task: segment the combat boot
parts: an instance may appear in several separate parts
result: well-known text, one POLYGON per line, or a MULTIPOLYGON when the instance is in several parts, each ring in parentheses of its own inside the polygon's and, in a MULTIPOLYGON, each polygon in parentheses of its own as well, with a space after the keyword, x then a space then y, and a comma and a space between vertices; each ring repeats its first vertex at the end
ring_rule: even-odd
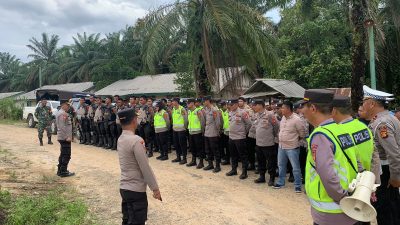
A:
POLYGON ((192 161, 185 166, 189 167, 196 166, 196 158, 192 156, 192 161))
POLYGON ((112 147, 112 139, 110 136, 108 139, 107 137, 107 141, 108 143, 106 149, 111 149, 112 147))
POLYGON ((219 163, 217 160, 216 165, 213 171, 215 173, 217 173, 221 171, 220 162, 219 163))
POLYGON ((63 172, 61 172, 59 176, 62 177, 68 177, 73 176, 76 174, 73 172, 71 172, 67 170, 63 172))
POLYGON ((104 143, 103 142, 103 137, 101 136, 99 136, 99 140, 96 146, 97 147, 103 147, 104 143))
POLYGON ((93 133, 92 137, 92 141, 91 145, 96 146, 97 146, 98 142, 98 138, 97 134, 93 133))
POLYGON ((91 143, 90 133, 85 133, 86 140, 84 144, 86 145, 90 145, 91 143))
POLYGON ((51 137, 48 137, 48 144, 53 145, 53 142, 51 141, 51 137))
POLYGON ((166 154, 160 158, 161 161, 165 161, 169 159, 168 156, 168 154, 166 154))
POLYGON ((79 144, 84 144, 85 142, 85 137, 84 133, 81 133, 80 131, 80 138, 79 136, 80 141, 79 144))
POLYGON ((204 159, 200 158, 199 162, 196 168, 196 169, 200 169, 204 167, 203 160, 204 159))
POLYGON ((153 153, 152 150, 149 150, 147 154, 148 158, 149 158, 153 157, 153 153))
POLYGON ((227 173, 226 172, 226 176, 233 176, 238 174, 237 171, 236 167, 233 167, 232 170, 227 173))
POLYGON ((115 138, 113 138, 112 143, 112 148, 110 149, 114 150, 117 150, 117 139, 115 138))
POLYGON ((186 156, 183 156, 183 160, 182 160, 178 163, 181 165, 183 165, 187 163, 187 159, 186 156))
POLYGON ((203 170, 207 170, 206 171, 214 169, 213 161, 212 160, 208 160, 208 166, 204 167, 203 170))
POLYGON ((57 174, 55 175, 60 176, 61 172, 61 169, 59 164, 57 167, 57 174))
POLYGON ((172 163, 179 163, 181 161, 181 157, 179 156, 177 156, 177 158, 173 160, 172 159, 172 163))
POLYGON ((265 173, 260 173, 260 177, 253 182, 258 183, 265 183, 266 182, 265 177, 265 173))
POLYGON ((242 171, 242 173, 239 178, 242 179, 246 179, 248 177, 247 172, 247 168, 243 168, 242 171))
POLYGON ((39 138, 40 146, 43 146, 43 139, 41 138, 39 138))
POLYGON ((157 157, 156 158, 157 160, 161 160, 162 157, 163 159, 163 155, 161 154, 157 157))
POLYGON ((274 176, 270 176, 269 183, 268 181, 268 186, 274 186, 275 178, 274 176))

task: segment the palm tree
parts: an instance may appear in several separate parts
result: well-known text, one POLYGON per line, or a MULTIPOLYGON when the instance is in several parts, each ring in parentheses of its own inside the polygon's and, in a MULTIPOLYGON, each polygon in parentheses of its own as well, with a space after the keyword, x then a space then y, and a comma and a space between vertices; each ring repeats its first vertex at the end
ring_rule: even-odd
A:
POLYGON ((185 45, 191 55, 197 95, 203 96, 209 93, 209 84, 219 84, 219 76, 216 68, 237 68, 243 66, 249 71, 255 74, 260 65, 270 71, 275 71, 277 67, 277 55, 275 49, 275 39, 271 23, 260 13, 260 9, 248 1, 226 0, 186 0, 163 6, 150 13, 144 19, 137 21, 137 34, 143 41, 143 49, 142 56, 145 69, 155 73, 158 65, 164 64, 165 59, 169 59, 168 54, 173 54, 178 49, 185 45))
POLYGON ((14 77, 18 74, 21 63, 19 59, 17 59, 15 55, 12 55, 8 53, 4 53, 0 52, 0 90, 1 92, 10 90, 10 83, 13 77, 14 77))
POLYGON ((85 33, 82 35, 77 33, 77 37, 73 37, 74 43, 71 47, 72 52, 71 56, 66 58, 64 63, 62 65, 59 73, 58 74, 58 78, 60 82, 76 82, 89 81, 91 77, 91 72, 95 67, 100 65, 106 61, 106 59, 102 50, 102 41, 100 38, 100 34, 92 34, 88 35, 85 33))

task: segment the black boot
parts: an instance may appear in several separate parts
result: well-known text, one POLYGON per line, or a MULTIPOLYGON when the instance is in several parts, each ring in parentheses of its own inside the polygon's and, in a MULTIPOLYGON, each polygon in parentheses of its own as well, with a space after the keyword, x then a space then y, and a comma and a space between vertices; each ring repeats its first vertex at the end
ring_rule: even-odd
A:
POLYGON ((248 177, 247 172, 247 168, 243 168, 242 171, 242 173, 239 178, 242 179, 246 179, 248 177))
POLYGON ((43 139, 41 138, 39 138, 40 146, 43 146, 43 139))
POLYGON ((214 169, 213 162, 214 161, 210 160, 208 162, 208 166, 204 167, 203 170, 207 170, 205 171, 210 170, 214 169))
POLYGON ((260 173, 260 177, 253 182, 258 183, 265 183, 266 182, 265 177, 265 173, 260 173))
POLYGON ((183 160, 182 160, 178 163, 181 165, 183 165, 187 163, 187 159, 186 156, 183 156, 183 160))
POLYGON ((84 144, 85 142, 85 137, 84 133, 81 133, 80 131, 80 138, 79 136, 80 141, 79 144, 84 144))
POLYGON ((102 136, 98 136, 98 142, 96 146, 99 147, 103 147, 104 145, 103 140, 104 140, 102 136))
POLYGON ((188 164, 185 166, 190 167, 198 165, 196 163, 196 158, 192 156, 192 161, 188 164))
POLYGON ((107 140, 108 143, 106 149, 111 149, 112 147, 112 138, 110 137, 108 137, 107 140))
POLYGON ((159 159, 163 158, 163 154, 161 154, 155 158, 158 160, 161 160, 159 159))
POLYGON ((216 164, 216 166, 213 171, 215 173, 217 173, 221 171, 220 162, 217 161, 216 164))
POLYGON ((165 161, 168 160, 168 154, 164 154, 160 159, 161 161, 165 161))
POLYGON ((92 136, 92 140, 91 145, 96 146, 98 143, 98 138, 97 134, 93 133, 92 136))
POLYGON ((181 161, 181 157, 179 156, 177 156, 177 158, 171 161, 174 163, 179 163, 181 161))
POLYGON ((53 143, 50 136, 49 138, 48 136, 48 144, 53 145, 53 143))
POLYGON ((148 158, 154 157, 153 156, 153 151, 150 149, 147 154, 148 158))
POLYGON ((90 133, 85 133, 86 140, 84 144, 86 145, 90 145, 91 143, 90 133))
POLYGON ((223 160, 221 163, 221 165, 229 165, 230 164, 229 160, 223 160))
POLYGON ((275 177, 276 176, 270 176, 269 183, 268 181, 268 186, 273 186, 274 185, 275 177))
POLYGON ((117 150, 117 138, 113 138, 112 141, 112 148, 110 149, 114 150, 117 150))
POLYGON ((62 177, 68 177, 73 176, 76 174, 73 172, 71 172, 67 170, 63 172, 61 172, 59 176, 62 177))
POLYGON ((237 171, 236 167, 233 167, 232 170, 227 173, 226 172, 226 176, 233 176, 238 174, 237 171))
POLYGON ((59 164, 57 167, 57 174, 55 175, 60 176, 61 172, 61 169, 59 164))
POLYGON ((200 158, 199 162, 196 168, 196 169, 200 169, 204 167, 203 160, 204 159, 200 158))

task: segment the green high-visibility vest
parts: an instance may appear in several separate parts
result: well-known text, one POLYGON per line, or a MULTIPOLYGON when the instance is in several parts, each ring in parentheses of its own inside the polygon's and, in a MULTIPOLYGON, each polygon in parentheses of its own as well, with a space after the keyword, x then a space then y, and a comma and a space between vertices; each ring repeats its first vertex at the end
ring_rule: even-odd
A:
POLYGON ((167 128, 167 126, 166 122, 164 118, 164 115, 166 111, 164 110, 162 110, 160 111, 156 113, 155 112, 154 119, 154 128, 158 129, 163 128, 167 128))
POLYGON ((372 155, 373 155, 374 147, 373 136, 371 130, 364 124, 357 119, 353 119, 350 121, 346 122, 342 124, 339 125, 343 127, 344 131, 345 129, 351 136, 355 144, 357 157, 361 163, 364 169, 370 171, 371 169, 372 155))
POLYGON ((317 127, 312 133, 308 139, 308 150, 305 175, 305 189, 310 202, 313 208, 321 212, 330 213, 344 213, 340 207, 328 194, 318 174, 315 169, 315 162, 313 158, 311 142, 315 134, 322 134, 328 138, 334 145, 334 170, 340 180, 340 184, 344 190, 347 190, 349 185, 357 176, 357 172, 353 168, 357 169, 356 151, 352 139, 349 134, 340 128, 338 124, 333 122, 328 124, 317 127), (351 165, 343 152, 344 150, 351 161, 351 165))
POLYGON ((189 132, 194 132, 201 131, 201 124, 197 114, 200 109, 198 108, 197 108, 193 110, 194 111, 190 110, 188 112, 188 128, 189 132))
POLYGON ((172 114, 173 124, 173 128, 184 128, 184 118, 182 114, 181 115, 183 107, 181 106, 180 105, 178 109, 173 108, 172 114))
POLYGON ((223 127, 224 131, 229 131, 230 124, 229 123, 229 113, 227 109, 226 111, 222 111, 223 123, 223 127))

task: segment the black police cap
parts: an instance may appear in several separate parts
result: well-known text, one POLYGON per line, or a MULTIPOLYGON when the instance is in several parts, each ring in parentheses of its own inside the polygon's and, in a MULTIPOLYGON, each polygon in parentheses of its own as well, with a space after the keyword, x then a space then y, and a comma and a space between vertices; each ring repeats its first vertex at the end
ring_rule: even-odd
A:
POLYGON ((135 110, 132 108, 127 108, 122 110, 117 113, 120 120, 122 122, 129 120, 131 120, 135 118, 137 116, 135 110))
POLYGON ((179 103, 180 102, 180 98, 176 98, 178 97, 174 98, 173 97, 172 101, 175 101, 179 103))
POLYGON ((238 99, 230 99, 232 100, 228 100, 228 104, 234 104, 238 103, 238 99))
POLYGON ((254 99, 253 98, 252 103, 256 105, 258 104, 262 105, 266 103, 265 102, 263 99, 254 99))
POLYGON ((187 103, 195 103, 195 99, 191 98, 189 98, 188 100, 187 98, 187 103))
POLYGON ((326 89, 308 89, 310 90, 306 90, 304 96, 303 101, 301 101, 301 104, 308 103, 308 102, 313 103, 318 103, 325 104, 332 103, 332 101, 334 97, 334 92, 326 89))
POLYGON ((201 103, 202 101, 202 99, 200 98, 196 98, 195 101, 195 103, 201 103))
POLYGON ((347 107, 351 106, 351 102, 350 98, 346 96, 336 95, 335 95, 332 102, 332 106, 335 107, 347 107))

